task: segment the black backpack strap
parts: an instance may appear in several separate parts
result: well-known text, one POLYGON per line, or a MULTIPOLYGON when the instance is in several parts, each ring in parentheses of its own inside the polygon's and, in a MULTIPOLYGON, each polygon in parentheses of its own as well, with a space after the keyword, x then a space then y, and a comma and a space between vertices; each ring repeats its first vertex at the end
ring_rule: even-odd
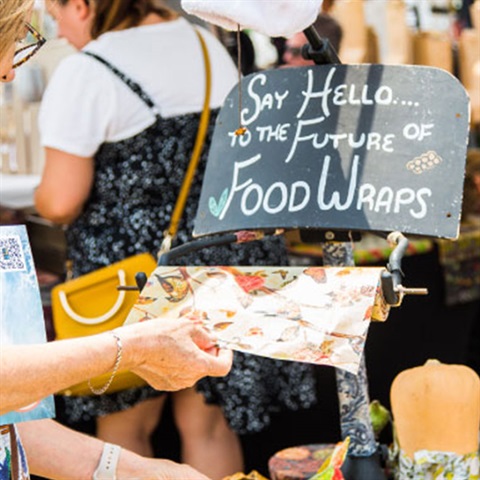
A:
POLYGON ((111 71, 125 84, 130 88, 132 92, 138 96, 149 108, 156 117, 160 117, 160 114, 155 104, 149 95, 143 90, 141 86, 130 78, 125 74, 99 55, 88 51, 82 51, 82 53, 91 57, 103 64, 111 71))

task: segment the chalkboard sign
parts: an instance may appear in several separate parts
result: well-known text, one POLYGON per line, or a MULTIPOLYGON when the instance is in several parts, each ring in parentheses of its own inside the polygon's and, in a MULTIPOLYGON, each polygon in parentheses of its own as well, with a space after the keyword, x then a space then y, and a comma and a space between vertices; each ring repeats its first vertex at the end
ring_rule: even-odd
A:
POLYGON ((441 69, 419 66, 348 65, 327 65, 273 70, 247 76, 228 96, 219 114, 210 150, 194 232, 195 236, 231 231, 272 228, 302 228, 365 231, 392 231, 436 237, 457 238, 459 229, 469 123, 469 102, 464 87, 451 75, 441 69))

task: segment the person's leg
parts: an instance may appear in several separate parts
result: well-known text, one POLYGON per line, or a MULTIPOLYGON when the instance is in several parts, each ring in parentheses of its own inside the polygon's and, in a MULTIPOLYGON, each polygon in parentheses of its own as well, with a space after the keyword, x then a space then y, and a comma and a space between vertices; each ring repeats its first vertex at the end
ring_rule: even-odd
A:
POLYGON ((208 476, 214 480, 219 480, 226 476, 243 470, 243 455, 240 442, 236 434, 230 429, 219 406, 206 404, 203 395, 192 388, 173 393, 173 415, 181 437, 182 447, 182 462, 186 463, 208 476))
POLYGON ((97 418, 97 437, 101 440, 119 445, 143 456, 153 457, 153 450, 150 439, 159 421, 164 404, 166 399, 166 395, 145 400, 126 410, 114 413, 97 418))

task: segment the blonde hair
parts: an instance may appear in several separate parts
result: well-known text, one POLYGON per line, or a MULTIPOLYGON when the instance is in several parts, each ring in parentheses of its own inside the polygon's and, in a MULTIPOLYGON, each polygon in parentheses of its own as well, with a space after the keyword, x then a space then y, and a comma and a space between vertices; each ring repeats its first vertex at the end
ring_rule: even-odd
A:
POLYGON ((32 9, 35 0, 0 0, 0 58, 7 53, 12 46, 23 33, 28 12, 32 9))

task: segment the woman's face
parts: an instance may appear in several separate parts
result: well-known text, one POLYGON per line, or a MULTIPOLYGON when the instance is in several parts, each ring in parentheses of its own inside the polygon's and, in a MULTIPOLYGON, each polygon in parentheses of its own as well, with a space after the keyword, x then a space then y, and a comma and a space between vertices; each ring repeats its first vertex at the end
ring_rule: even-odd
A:
MULTIPOLYGON (((12 44, 5 49, 3 54, 0 57, 0 82, 9 82, 13 80, 15 76, 15 71, 13 67, 14 56, 19 42, 27 35, 28 31, 24 23, 18 32, 18 36, 12 43, 12 44)), ((31 18, 31 10, 27 10, 24 21, 29 22, 31 18)))
POLYGON ((47 3, 47 8, 51 16, 56 20, 58 29, 58 36, 67 39, 72 45, 78 49, 82 48, 91 40, 90 31, 92 16, 92 10, 85 0, 70 0, 64 5, 59 3, 54 0, 52 0, 47 3))
POLYGON ((15 72, 12 67, 13 63, 13 59, 16 47, 16 43, 13 43, 6 53, 0 59, 0 81, 5 82, 9 82, 13 80, 15 76, 15 72))
POLYGON ((302 48, 308 41, 303 32, 299 32, 286 40, 285 46, 285 50, 283 55, 283 59, 285 63, 285 66, 292 67, 297 67, 301 66, 312 65, 313 61, 303 58, 302 53, 302 48))

